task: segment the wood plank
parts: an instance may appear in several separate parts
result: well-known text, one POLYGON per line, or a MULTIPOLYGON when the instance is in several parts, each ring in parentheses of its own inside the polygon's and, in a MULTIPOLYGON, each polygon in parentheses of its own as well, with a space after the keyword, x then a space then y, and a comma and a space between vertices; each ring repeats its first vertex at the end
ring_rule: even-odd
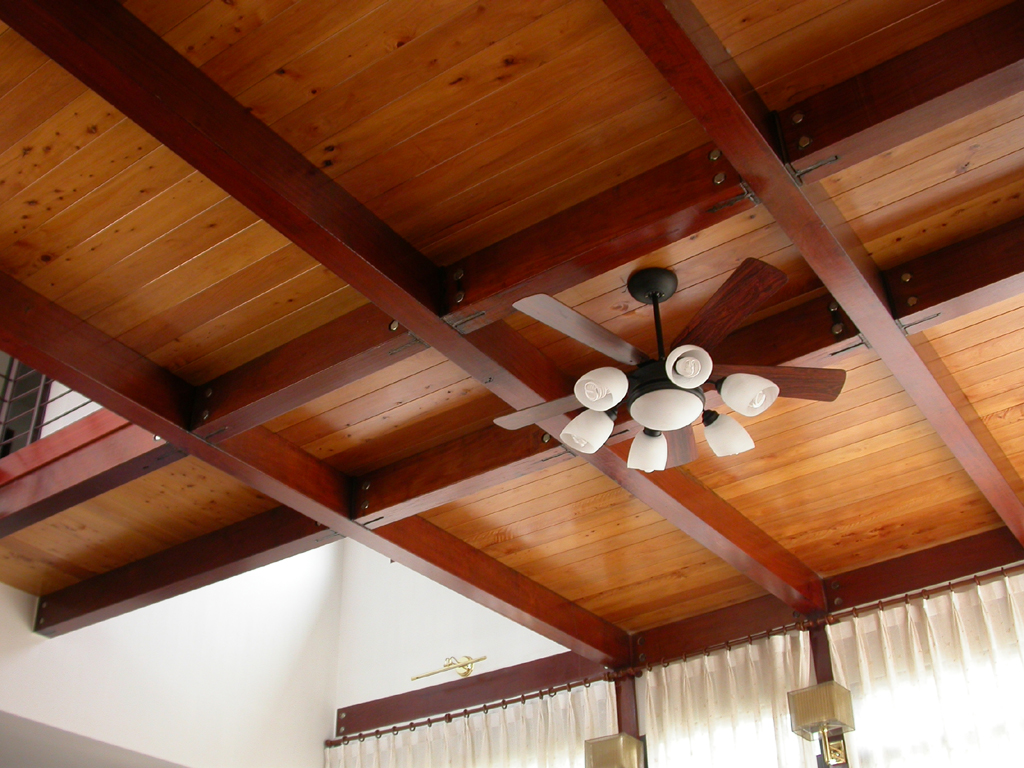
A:
POLYGON ((98 411, 0 461, 0 539, 175 461, 184 454, 174 447, 107 411, 98 411), (18 471, 10 471, 15 464, 18 471))
POLYGON ((1024 541, 1024 505, 895 322, 884 301, 880 275, 850 231, 837 234, 830 228, 839 222, 823 200, 811 201, 788 173, 762 132, 766 118, 765 107, 751 99, 748 91, 732 91, 727 82, 737 86, 733 62, 688 0, 674 1, 672 14, 657 0, 631 4, 615 0, 605 1, 671 84, 759 196, 824 283, 910 395, 992 505, 1020 539, 1024 541))
POLYGON ((339 539, 338 534, 294 511, 279 507, 178 545, 148 557, 43 596, 40 601, 35 619, 35 630, 44 636, 55 637, 278 561, 313 549, 339 539))
POLYGON ((202 390, 204 397, 197 401, 195 413, 196 433, 208 439, 223 440, 249 428, 266 422, 314 399, 390 366, 423 350, 423 345, 407 331, 401 328, 375 306, 366 305, 286 344, 210 382, 202 390))
POLYGON ((417 721, 486 704, 497 703, 541 690, 567 684, 602 678, 606 673, 605 667, 586 660, 573 653, 563 653, 536 660, 411 692, 340 708, 337 712, 336 737, 382 730, 397 724, 417 721))
POLYGON ((780 122, 788 156, 796 169, 804 169, 838 154, 839 161, 803 176, 805 182, 818 180, 1020 92, 1024 86, 1024 4, 1018 0, 891 59, 780 112, 780 122), (802 138, 811 140, 802 148, 802 138))
POLYGON ((711 160, 714 145, 705 145, 593 197, 449 266, 446 270, 448 307, 447 320, 466 332, 511 314, 511 305, 519 299, 539 293, 554 294, 749 209, 753 204, 745 198, 738 176, 723 158, 711 160))

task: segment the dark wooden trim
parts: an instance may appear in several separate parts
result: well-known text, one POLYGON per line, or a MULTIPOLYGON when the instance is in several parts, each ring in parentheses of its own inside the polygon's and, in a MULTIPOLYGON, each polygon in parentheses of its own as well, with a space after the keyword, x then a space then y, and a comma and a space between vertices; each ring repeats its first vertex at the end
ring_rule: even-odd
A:
POLYGON ((579 681, 601 678, 606 672, 606 667, 569 652, 449 682, 419 690, 341 708, 337 710, 336 736, 340 738, 348 734, 364 733, 460 711, 484 705, 513 699, 526 694, 579 681))
MULTIPOLYGON (((162 440, 155 440, 152 434, 107 412, 101 411, 86 417, 89 422, 74 432, 83 440, 77 447, 70 449, 70 441, 62 437, 58 455, 47 457, 36 467, 23 466, 18 476, 6 475, 0 466, 0 539, 178 460, 184 453, 162 440)), ((32 445, 44 448, 49 437, 32 445)), ((43 456, 43 451, 36 451, 36 459, 43 456)))
POLYGON ((895 315, 908 330, 915 333, 937 324, 1017 295, 1024 293, 1024 262, 1021 258, 1021 245, 1024 241, 1024 218, 1019 218, 995 228, 885 271, 883 275, 895 315))
POLYGON ((396 323, 392 330, 392 319, 373 305, 365 305, 219 377, 200 388, 202 395, 196 399, 194 416, 197 434, 211 440, 220 441, 265 422, 337 389, 381 370, 425 349, 425 345, 396 323))
POLYGON ((802 176, 805 183, 827 176, 1009 97, 1024 89, 1024 2, 1018 0, 815 95, 780 113, 780 122, 788 156, 795 168, 802 170, 836 155, 840 159, 802 176), (801 138, 810 139, 810 144, 801 149, 801 138))
POLYGON ((638 739, 640 738, 639 718, 637 702, 636 679, 631 674, 615 678, 617 724, 619 733, 625 733, 638 739))
POLYGON ((117 569, 41 597, 36 615, 35 630, 48 637, 58 636, 316 548, 339 538, 337 534, 305 516, 286 508, 276 508, 117 569))
POLYGON ((563 445, 539 428, 531 427, 512 432, 492 426, 370 473, 354 481, 356 489, 355 519, 372 528, 383 526, 519 477, 524 476, 574 457, 563 445))
POLYGON ((827 634, 823 624, 815 623, 809 630, 809 642, 811 654, 812 667, 815 681, 818 684, 834 681, 834 676, 832 662, 827 634))
POLYGON ((830 610, 834 611, 871 603, 1009 565, 1024 560, 1024 548, 1006 527, 997 529, 857 569, 824 579, 830 610))
POLYGON ((825 285, 896 378, 993 507, 1020 540, 1024 541, 1024 504, 892 317, 878 268, 822 191, 813 191, 814 201, 807 196, 808 189, 790 175, 763 132, 765 109, 749 90, 732 91, 735 65, 689 0, 674 0, 671 13, 659 0, 604 0, 611 9, 759 197, 825 285))
POLYGON ((0 457, 0 487, 16 480, 25 475, 36 471, 68 454, 80 451, 94 441, 112 433, 123 427, 128 422, 104 408, 77 421, 6 456, 0 457))
POLYGON ((447 270, 448 321, 466 333, 510 314, 515 300, 540 293, 552 295, 750 209, 755 204, 746 196, 738 174, 719 153, 718 160, 710 160, 714 145, 706 144, 580 203, 453 264, 447 270), (713 181, 718 174, 723 174, 720 183, 713 181))

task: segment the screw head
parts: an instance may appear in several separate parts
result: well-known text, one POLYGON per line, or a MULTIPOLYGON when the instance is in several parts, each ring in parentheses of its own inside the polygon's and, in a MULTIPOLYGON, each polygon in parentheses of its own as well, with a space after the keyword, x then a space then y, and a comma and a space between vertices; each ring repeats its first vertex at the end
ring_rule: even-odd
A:
POLYGON ((462 291, 458 291, 454 298, 456 304, 462 303, 465 298, 465 293, 462 291))
POLYGON ((389 325, 389 330, 393 331, 397 331, 399 327, 399 324, 397 320, 393 320, 389 325))
POLYGON ((805 117, 804 113, 800 112, 801 111, 797 111, 792 114, 791 118, 792 124, 798 124, 802 123, 805 117))
POLYGON ((828 307, 829 311, 836 311, 839 309, 839 305, 837 301, 833 300, 829 303, 828 307))
POLYGON ((545 443, 549 443, 552 437, 548 434, 544 434, 542 437, 542 442, 545 443))
POLYGON ((801 136, 798 141, 798 147, 801 149, 805 149, 812 143, 812 139, 807 136, 801 136))
POLYGON ((641 646, 645 644, 645 638, 644 636, 640 636, 637 640, 637 644, 641 646))
POLYGON ((904 272, 901 276, 901 281, 905 283, 909 283, 912 278, 912 274, 908 272, 904 272))
POLYGON ((462 280, 464 276, 464 272, 463 268, 457 268, 453 273, 453 279, 457 281, 462 280))
POLYGON ((711 151, 708 156, 709 160, 715 161, 719 160, 722 156, 721 150, 716 148, 711 151))
POLYGON ((371 485, 370 481, 366 480, 367 481, 363 481, 362 486, 361 486, 363 490, 367 490, 369 489, 371 485))
POLYGON ((907 298, 907 305, 912 307, 916 305, 918 303, 918 299, 916 296, 912 296, 907 298))
POLYGON ((362 510, 366 510, 369 506, 369 502, 367 501, 363 501, 360 506, 362 510))
POLYGON ((211 387, 207 387, 204 391, 204 397, 209 398, 213 395, 213 391, 211 387))
POLYGON ((153 438, 155 442, 159 442, 163 439, 159 436, 154 434, 153 438))
POLYGON ((719 173, 714 176, 713 181, 714 185, 720 185, 724 183, 726 179, 726 173, 719 173))
POLYGON ((833 604, 838 607, 843 605, 843 600, 841 597, 837 597, 833 599, 833 604))
POLYGON ((208 419, 210 414, 208 410, 204 410, 201 414, 201 420, 204 421, 208 419))
POLYGON ((638 657, 639 661, 644 662, 646 661, 646 656, 644 653, 640 653, 638 657))
POLYGON ((838 336, 842 334, 844 330, 844 326, 843 323, 836 323, 831 326, 831 331, 833 335, 838 336))
POLYGON ((840 589, 840 583, 837 581, 833 581, 831 584, 831 589, 836 590, 840 589))
POLYGON ((48 604, 48 602, 47 601, 43 601, 40 603, 40 607, 42 608, 46 608, 48 604))

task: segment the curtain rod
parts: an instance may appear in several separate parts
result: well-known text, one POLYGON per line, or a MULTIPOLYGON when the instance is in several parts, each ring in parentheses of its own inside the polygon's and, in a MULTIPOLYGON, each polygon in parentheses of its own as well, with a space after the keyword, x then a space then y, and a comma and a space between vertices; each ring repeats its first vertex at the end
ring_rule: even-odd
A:
POLYGON ((511 704, 524 704, 528 701, 541 698, 547 695, 553 696, 562 691, 570 691, 581 686, 589 688, 593 682, 610 682, 618 678, 634 674, 634 670, 628 669, 587 678, 542 689, 508 699, 503 699, 487 704, 480 705, 441 715, 387 728, 350 734, 340 738, 325 740, 325 748, 337 748, 355 740, 362 741, 369 737, 380 738, 388 733, 394 735, 403 731, 413 731, 420 727, 430 727, 434 724, 442 722, 449 723, 459 717, 468 717, 474 714, 487 712, 499 707, 505 710, 511 704))

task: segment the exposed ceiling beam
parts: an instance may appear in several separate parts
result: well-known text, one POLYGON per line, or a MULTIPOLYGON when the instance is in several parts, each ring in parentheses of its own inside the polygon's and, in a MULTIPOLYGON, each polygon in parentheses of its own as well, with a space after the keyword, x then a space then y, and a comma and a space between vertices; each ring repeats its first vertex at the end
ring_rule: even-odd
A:
POLYGON ((599 194, 492 245, 450 266, 446 271, 448 322, 466 332, 510 315, 514 301, 540 293, 553 295, 750 209, 754 205, 737 174, 713 144, 706 144, 599 194))
MULTIPOLYGON (((17 0, 0 5, 0 18, 170 148, 395 319, 517 409, 567 395, 571 384, 553 363, 503 323, 490 324, 464 337, 440 317, 441 289, 438 270, 426 258, 116 2, 109 0, 71 6, 58 0, 17 0)), ((780 547, 762 550, 766 535, 749 521, 738 531, 739 518, 716 530, 716 522, 698 514, 689 515, 683 499, 674 497, 667 512, 674 521, 690 522, 691 535, 715 553, 742 568, 754 564, 748 575, 757 580, 777 566, 780 547)), ((805 566, 795 571, 789 563, 763 585, 802 610, 824 606, 819 582, 811 588, 814 573, 805 566)), ((328 511, 313 503, 309 513, 292 487, 265 473, 268 456, 253 456, 260 468, 237 466, 238 478, 268 483, 268 494, 301 512, 321 515, 328 511)), ((614 478, 629 477, 631 491, 643 490, 649 503, 666 499, 666 489, 625 468, 625 462, 610 451, 592 459, 614 478)), ((687 474, 688 481, 675 481, 672 486, 706 496, 712 492, 687 474)))
MULTIPOLYGON (((830 609, 835 610, 873 603, 1007 566, 1024 560, 1024 549, 1007 528, 993 530, 826 578, 830 609)), ((678 659, 707 648, 792 624, 799 619, 790 608, 773 596, 765 596, 716 611, 686 619, 633 635, 634 657, 638 664, 653 664, 678 659)))
POLYGON ((194 417, 195 432, 209 440, 219 441, 266 422, 325 394, 384 369, 426 348, 424 344, 375 306, 368 304, 323 325, 223 375, 201 387, 202 397, 197 399, 194 417))
POLYGON ((100 410, 0 460, 0 538, 6 536, 151 472, 182 457, 181 451, 109 411, 100 410))
POLYGON ((299 513, 282 507, 265 512, 108 572, 88 579, 45 596, 39 601, 34 630, 44 635, 54 637, 155 603, 310 550, 337 539, 337 534, 299 513))
POLYGON ((787 157, 796 170, 806 169, 837 156, 837 160, 803 175, 804 182, 824 177, 982 109, 1024 90, 1024 2, 1017 0, 970 23, 942 35, 817 94, 780 113, 779 120, 787 157))
POLYGON ((659 0, 604 0, 608 6, 768 208, 780 226, 928 420, 988 501, 1020 540, 1024 541, 1024 505, 904 334, 888 307, 879 270, 849 229, 821 197, 813 202, 776 154, 765 133, 768 116, 756 93, 736 75, 739 69, 689 0, 670 0, 672 12, 659 0))

